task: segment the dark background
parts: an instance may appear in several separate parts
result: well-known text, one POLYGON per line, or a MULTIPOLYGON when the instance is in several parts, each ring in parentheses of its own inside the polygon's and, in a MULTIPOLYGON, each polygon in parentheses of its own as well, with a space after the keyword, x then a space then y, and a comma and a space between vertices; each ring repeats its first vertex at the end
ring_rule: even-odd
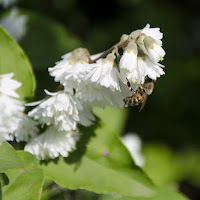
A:
MULTIPOLYGON (((144 142, 151 142, 160 141, 166 144, 175 151, 187 149, 195 149, 199 150, 200 140, 200 133, 199 129, 200 125, 200 58, 200 1, 196 0, 165 0, 161 1, 157 0, 103 0, 99 1, 89 0, 21 0, 17 5, 22 11, 30 16, 28 33, 19 43, 24 49, 33 65, 37 80, 38 87, 36 93, 36 99, 40 99, 44 97, 43 89, 46 88, 50 90, 56 87, 52 78, 48 77, 47 68, 54 65, 55 62, 60 60, 62 55, 78 47, 85 47, 93 54, 103 51, 118 42, 120 37, 124 33, 129 33, 137 29, 141 29, 148 23, 153 27, 159 27, 164 34, 163 47, 167 53, 163 62, 166 74, 157 80, 153 94, 149 98, 147 103, 143 111, 139 113, 139 107, 129 108, 129 114, 128 119, 124 133, 129 132, 135 132, 140 135, 144 142)), ((199 185, 195 185, 188 179, 180 181, 180 190, 189 195, 193 199, 200 199, 199 185)))

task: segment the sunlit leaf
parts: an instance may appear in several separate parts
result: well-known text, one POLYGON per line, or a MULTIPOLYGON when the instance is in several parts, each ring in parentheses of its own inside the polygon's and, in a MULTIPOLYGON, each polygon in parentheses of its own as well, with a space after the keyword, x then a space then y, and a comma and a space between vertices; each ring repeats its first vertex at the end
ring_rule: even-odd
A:
POLYGON ((0 172, 4 172, 4 171, 16 168, 23 168, 24 166, 16 151, 15 151, 13 147, 6 142, 3 142, 0 146, 0 172))
POLYGON ((78 148, 77 151, 73 152, 69 158, 65 159, 60 157, 59 159, 54 162, 52 161, 47 164, 43 164, 42 166, 45 172, 45 175, 54 181, 62 187, 74 190, 80 188, 86 189, 98 193, 105 193, 103 194, 113 193, 130 196, 149 196, 155 194, 155 187, 142 170, 135 165, 128 151, 123 145, 115 132, 111 130, 108 131, 108 127, 105 128, 98 128, 94 133, 92 128, 81 128, 82 138, 78 144, 78 148))
POLYGON ((125 126, 128 115, 128 111, 127 109, 123 109, 121 108, 117 109, 111 108, 107 106, 103 109, 96 107, 93 110, 95 115, 96 115, 111 128, 117 133, 120 135, 123 131, 125 126))
POLYGON ((32 69, 29 61, 25 54, 18 44, 15 41, 15 40, 10 37, 2 27, 0 27, 0 39, 1 43, 0 48, 0 74, 4 74, 14 72, 14 77, 12 77, 22 83, 22 85, 18 90, 19 96, 20 94, 20 99, 25 101, 29 99, 29 98, 33 98, 34 94, 35 86, 35 81, 32 69))
POLYGON ((17 154, 21 160, 21 161, 24 165, 24 167, 20 169, 15 169, 9 170, 5 172, 9 180, 9 184, 3 187, 3 199, 5 200, 9 200, 13 199, 18 200, 39 200, 41 195, 44 176, 43 171, 39 166, 37 159, 29 153, 20 151, 22 152, 17 152, 17 154))
POLYGON ((156 184, 161 185, 168 184, 178 180, 180 171, 179 168, 176 158, 175 154, 170 150, 170 148, 164 145, 160 144, 147 144, 149 145, 144 145, 144 148, 143 153, 145 158, 145 162, 144 169, 151 178, 156 184))

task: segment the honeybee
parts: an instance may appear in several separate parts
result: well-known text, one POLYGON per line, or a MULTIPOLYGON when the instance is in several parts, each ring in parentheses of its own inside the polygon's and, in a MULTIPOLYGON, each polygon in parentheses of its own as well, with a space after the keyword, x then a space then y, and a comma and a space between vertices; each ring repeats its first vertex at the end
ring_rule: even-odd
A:
MULTIPOLYGON (((154 85, 153 80, 146 76, 145 79, 144 83, 140 85, 136 91, 133 92, 135 93, 131 96, 127 97, 124 99, 123 100, 125 104, 126 108, 128 106, 136 106, 140 104, 141 104, 141 106, 139 112, 144 108, 146 102, 148 97, 153 91, 154 85)), ((132 92, 133 90, 129 81, 127 79, 127 85, 132 92)))

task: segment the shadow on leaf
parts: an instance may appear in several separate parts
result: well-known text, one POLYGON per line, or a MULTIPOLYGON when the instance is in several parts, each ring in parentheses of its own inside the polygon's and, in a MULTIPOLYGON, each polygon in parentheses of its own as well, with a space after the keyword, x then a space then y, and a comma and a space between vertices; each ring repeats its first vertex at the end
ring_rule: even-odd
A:
POLYGON ((88 127, 86 127, 79 125, 79 131, 81 134, 80 140, 78 141, 76 146, 76 150, 71 153, 70 154, 66 159, 65 157, 65 161, 70 164, 75 163, 80 163, 82 157, 85 153, 87 149, 87 145, 89 142, 91 138, 95 136, 95 131, 99 126, 100 128, 100 120, 99 118, 95 116, 95 121, 92 126, 88 127))
MULTIPOLYGON (((75 168, 77 169, 81 162, 82 157, 85 153, 87 149, 87 145, 89 142, 91 138, 95 136, 95 130, 102 125, 100 125, 100 120, 99 118, 95 116, 95 121, 92 126, 88 127, 86 127, 79 125, 78 127, 79 131, 81 134, 80 138, 76 145, 76 150, 70 153, 68 157, 63 160, 68 164, 76 164, 76 166, 75 168)), ((57 158, 49 160, 43 160, 39 162, 42 164, 47 165, 51 162, 53 162, 55 164, 57 164, 60 158, 60 157, 57 158)))

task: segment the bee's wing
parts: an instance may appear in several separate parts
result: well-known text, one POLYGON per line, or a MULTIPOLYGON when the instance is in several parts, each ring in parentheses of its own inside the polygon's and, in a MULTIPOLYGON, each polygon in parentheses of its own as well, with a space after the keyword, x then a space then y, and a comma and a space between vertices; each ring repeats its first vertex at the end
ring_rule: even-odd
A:
POLYGON ((140 108, 139 112, 141 112, 145 105, 147 100, 148 96, 146 93, 144 96, 144 100, 140 108))

